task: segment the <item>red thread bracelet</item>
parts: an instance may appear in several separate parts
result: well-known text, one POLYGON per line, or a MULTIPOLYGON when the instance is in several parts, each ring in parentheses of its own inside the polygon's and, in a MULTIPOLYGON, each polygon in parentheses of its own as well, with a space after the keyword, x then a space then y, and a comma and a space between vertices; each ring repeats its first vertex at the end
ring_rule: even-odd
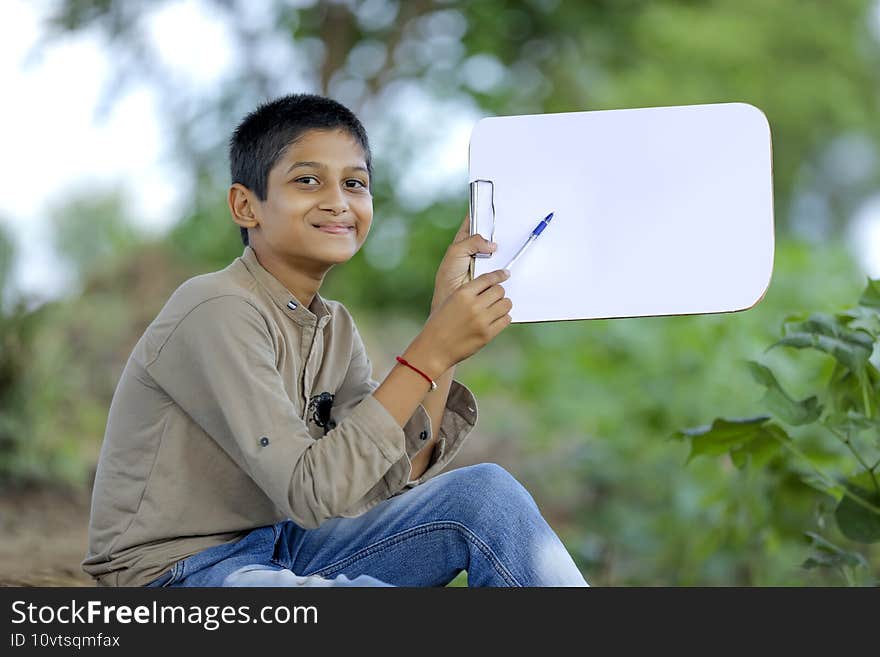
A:
POLYGON ((399 356, 395 357, 398 362, 414 370, 427 380, 430 383, 432 391, 436 389, 437 385, 430 377, 420 370, 399 356))

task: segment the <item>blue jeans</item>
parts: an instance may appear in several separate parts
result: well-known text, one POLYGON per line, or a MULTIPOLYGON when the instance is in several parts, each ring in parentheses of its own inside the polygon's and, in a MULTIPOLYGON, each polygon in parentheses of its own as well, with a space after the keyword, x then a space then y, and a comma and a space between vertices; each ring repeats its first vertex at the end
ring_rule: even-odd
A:
POLYGON ((589 586, 563 545, 546 522, 528 491, 501 466, 485 463, 447 471, 418 486, 386 500, 356 518, 332 518, 316 529, 306 530, 288 520, 253 530, 237 542, 212 547, 176 563, 171 569, 148 586, 444 586, 462 571, 467 571, 469 586, 589 586))

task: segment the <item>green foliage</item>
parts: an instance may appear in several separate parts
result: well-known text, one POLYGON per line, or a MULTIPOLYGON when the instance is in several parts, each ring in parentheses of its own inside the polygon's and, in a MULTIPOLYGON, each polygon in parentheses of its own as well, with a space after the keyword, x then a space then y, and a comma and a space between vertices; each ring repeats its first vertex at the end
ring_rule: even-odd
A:
POLYGON ((688 462, 700 455, 717 455, 729 452, 735 464, 746 462, 751 457, 758 457, 762 460, 773 454, 775 441, 789 439, 775 425, 766 426, 767 416, 760 417, 731 420, 716 419, 709 428, 701 428, 685 430, 682 435, 690 440, 691 446, 688 462))
POLYGON ((772 371, 767 367, 755 361, 747 361, 752 375, 755 380, 766 387, 766 391, 762 400, 765 406, 788 424, 795 425, 807 424, 816 420, 821 413, 821 409, 815 396, 801 401, 795 401, 782 389, 772 371))
POLYGON ((35 362, 41 354, 37 346, 37 335, 47 322, 48 306, 30 312, 19 304, 10 314, 0 316, 0 482, 17 482, 49 479, 57 467, 82 467, 81 463, 70 464, 65 446, 76 445, 78 441, 61 441, 44 450, 39 447, 34 439, 31 409, 39 408, 42 413, 53 407, 49 402, 49 387, 43 385, 33 386, 29 380, 36 370, 35 362))
POLYGON ((850 584, 854 584, 858 581, 856 572, 865 571, 870 567, 866 559, 857 552, 850 552, 832 543, 818 534, 811 532, 806 532, 807 537, 811 540, 811 548, 812 556, 805 560, 801 567, 806 569, 821 568, 838 570, 850 584))
POLYGON ((463 571, 450 582, 447 586, 450 587, 467 587, 467 573, 463 571))
POLYGON ((193 263, 194 268, 212 271, 223 268, 234 258, 241 255, 244 247, 240 237, 240 229, 231 220, 222 190, 214 189, 214 193, 210 199, 200 200, 192 211, 173 227, 165 241, 181 261, 193 263))
POLYGON ((87 485, 96 462, 115 386, 133 346, 174 288, 193 271, 183 270, 165 250, 145 242, 126 257, 92 261, 79 295, 45 304, 29 311, 21 302, 6 314, 0 313, 0 487, 13 484, 87 485))
POLYGON ((14 245, 11 238, 6 232, 0 224, 0 310, 2 310, 3 305, 6 295, 6 290, 11 273, 14 256, 14 245))
POLYGON ((132 222, 123 193, 119 190, 107 190, 99 193, 80 194, 69 198, 52 212, 52 232, 55 251, 72 266, 81 277, 88 276, 99 266, 113 265, 113 261, 127 258, 144 239, 132 222))
MULTIPOLYGON (((851 541, 866 544, 880 542, 880 488, 877 471, 880 466, 880 419, 877 415, 877 401, 880 397, 880 372, 871 359, 880 335, 879 281, 869 279, 857 306, 835 314, 816 312, 805 318, 791 318, 783 324, 784 337, 767 348, 783 347, 818 352, 831 361, 831 375, 822 387, 814 377, 807 380, 817 393, 797 402, 785 391, 770 367, 753 361, 748 364, 754 379, 765 388, 764 405, 772 415, 743 419, 716 419, 709 428, 690 429, 677 432, 675 436, 691 442, 691 456, 729 454, 735 467, 770 467, 800 476, 804 483, 836 501, 833 517, 841 534, 851 541), (837 440, 849 452, 831 461, 812 456, 783 425, 813 430, 808 436, 825 435, 837 440)), ((831 566, 841 571, 850 582, 853 568, 871 568, 868 559, 857 557, 814 532, 806 532, 813 539, 814 555, 804 563, 810 568, 831 566)))

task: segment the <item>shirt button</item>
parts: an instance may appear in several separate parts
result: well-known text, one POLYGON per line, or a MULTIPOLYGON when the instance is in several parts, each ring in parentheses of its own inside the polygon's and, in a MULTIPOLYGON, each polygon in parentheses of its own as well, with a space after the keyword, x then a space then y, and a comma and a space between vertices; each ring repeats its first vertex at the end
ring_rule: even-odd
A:
POLYGON ((420 432, 420 439, 423 440, 427 439, 428 435, 428 432, 424 430, 420 432))
POLYGON ((269 441, 268 437, 264 436, 260 438, 260 445, 264 447, 268 445, 270 441, 269 441))

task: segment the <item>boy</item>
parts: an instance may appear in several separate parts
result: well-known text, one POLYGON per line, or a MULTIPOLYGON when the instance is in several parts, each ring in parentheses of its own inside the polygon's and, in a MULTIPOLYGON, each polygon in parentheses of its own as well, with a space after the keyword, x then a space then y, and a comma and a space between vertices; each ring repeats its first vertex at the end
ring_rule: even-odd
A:
POLYGON ((470 586, 587 585, 523 486, 497 465, 481 464, 439 474, 455 455, 478 419, 472 391, 453 378, 454 366, 483 347, 510 323, 511 304, 500 284, 510 273, 495 270, 467 282, 470 255, 493 247, 479 235, 469 237, 466 220, 438 268, 430 318, 381 385, 372 379, 372 367, 352 318, 343 305, 317 294, 326 272, 354 256, 367 238, 372 219, 371 158, 366 132, 346 107, 317 95, 291 95, 263 105, 243 119, 230 140, 231 185, 227 201, 245 245, 244 254, 220 271, 192 278, 179 287, 133 349, 113 397, 93 491, 88 554, 82 566, 103 585, 196 586, 439 586, 466 569, 470 586))

